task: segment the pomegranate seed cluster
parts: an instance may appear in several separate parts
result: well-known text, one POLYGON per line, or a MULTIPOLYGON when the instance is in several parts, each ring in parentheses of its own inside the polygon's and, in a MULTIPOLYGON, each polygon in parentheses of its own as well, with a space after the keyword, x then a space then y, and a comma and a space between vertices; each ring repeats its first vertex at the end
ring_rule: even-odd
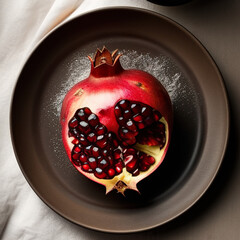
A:
POLYGON ((151 146, 159 145, 161 149, 164 145, 166 140, 165 135, 165 127, 163 123, 159 122, 161 115, 160 113, 149 106, 142 103, 125 100, 120 100, 115 106, 114 110, 116 119, 119 125, 118 136, 114 133, 108 131, 107 127, 100 123, 98 116, 95 114, 87 107, 78 109, 68 124, 69 128, 69 137, 73 137, 72 143, 74 144, 71 154, 71 160, 76 166, 80 166, 83 171, 94 174, 97 178, 104 179, 110 179, 121 173, 124 168, 134 176, 139 175, 141 171, 147 171, 151 165, 155 164, 155 159, 151 156, 144 153, 133 148, 134 144, 138 143, 151 146))
POLYGON ((158 111, 147 105, 136 101, 120 100, 116 105, 114 110, 117 121, 120 126, 118 132, 119 136, 122 140, 123 145, 127 146, 132 145, 138 142, 139 143, 145 145, 152 146, 159 145, 161 149, 165 144, 166 140, 165 133, 165 125, 161 122, 159 122, 161 115, 158 111))

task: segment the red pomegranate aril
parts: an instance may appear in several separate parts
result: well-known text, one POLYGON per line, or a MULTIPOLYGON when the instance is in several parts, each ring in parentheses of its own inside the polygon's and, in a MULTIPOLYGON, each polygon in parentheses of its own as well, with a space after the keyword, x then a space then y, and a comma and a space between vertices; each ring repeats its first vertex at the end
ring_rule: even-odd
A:
POLYGON ((131 104, 131 109, 134 114, 140 113, 141 109, 141 106, 138 104, 135 103, 131 104))
POLYGON ((135 137, 137 133, 131 131, 126 128, 123 127, 119 129, 119 136, 124 139, 130 139, 135 137))
POLYGON ((117 139, 113 139, 112 144, 113 142, 113 145, 115 148, 119 146, 117 139))
POLYGON ((74 153, 73 155, 72 153, 72 158, 75 160, 79 159, 80 153, 74 153))
POLYGON ((81 120, 85 120, 86 119, 86 115, 85 114, 84 109, 81 109, 77 110, 77 111, 75 115, 81 120))
POLYGON ((72 140, 72 144, 76 145, 79 144, 79 140, 75 138, 72 140))
POLYGON ((138 176, 140 173, 139 169, 138 168, 134 170, 132 174, 134 176, 138 176))
POLYGON ((110 132, 107 133, 107 137, 111 142, 114 137, 115 139, 115 137, 114 133, 110 132))
POLYGON ((122 112, 120 108, 117 106, 116 106, 114 110, 114 112, 116 116, 117 117, 121 117, 122 116, 122 112))
POLYGON ((108 162, 104 159, 103 159, 99 162, 98 167, 102 169, 103 169, 107 167, 108 166, 108 162))
POLYGON ((115 169, 118 174, 120 174, 122 172, 122 168, 120 166, 116 166, 115 169))
POLYGON ((89 125, 86 121, 82 121, 80 122, 78 127, 81 132, 85 134, 88 134, 91 130, 89 125))
POLYGON ((136 169, 138 165, 138 161, 136 157, 131 156, 127 156, 125 160, 125 162, 126 168, 128 172, 133 173, 136 169))
POLYGON ((119 136, 124 139, 125 138, 129 138, 126 136, 129 132, 129 130, 123 127, 119 129, 119 136))
POLYGON ((109 174, 107 175, 111 178, 113 178, 115 175, 115 170, 112 168, 110 168, 107 173, 109 174))
POLYGON ((154 110, 153 111, 154 120, 157 122, 161 119, 161 115, 158 111, 154 110))
POLYGON ((137 136, 137 140, 140 144, 144 145, 155 146, 159 145, 159 141, 158 141, 152 136, 145 137, 146 135, 145 136, 139 135, 137 136))
POLYGON ((103 179, 107 177, 107 174, 104 172, 103 171, 101 168, 96 168, 94 174, 97 178, 103 179))
POLYGON ((152 165, 156 162, 155 161, 154 157, 150 156, 147 157, 147 162, 151 165, 152 165))
POLYGON ((140 163, 139 166, 140 171, 143 171, 144 172, 148 170, 150 166, 151 165, 145 165, 140 163))
POLYGON ((97 166, 97 162, 95 158, 93 157, 89 157, 88 160, 89 166, 93 169, 95 169, 97 166))
POLYGON ((141 115, 145 117, 147 117, 151 112, 151 108, 147 107, 149 106, 146 106, 142 107, 141 111, 141 115))
POLYGON ((97 136, 96 137, 95 133, 89 133, 89 136, 88 134, 87 139, 88 141, 93 143, 96 142, 97 136))
MULTIPOLYGON (((107 137, 111 143, 112 142, 115 140, 117 140, 117 139, 116 135, 112 132, 108 132, 107 135, 107 137)), ((118 144, 117 145, 118 147, 118 144)))
POLYGON ((73 136, 76 138, 79 138, 80 136, 80 135, 77 129, 73 128, 74 129, 70 129, 69 132, 70 137, 73 136))
POLYGON ((78 121, 74 116, 69 122, 69 126, 70 128, 74 128, 78 126, 78 121))
POLYGON ((106 133, 107 131, 106 127, 104 125, 100 124, 96 126, 95 130, 97 135, 102 135, 106 133))
POLYGON ((115 149, 113 153, 114 159, 118 160, 116 159, 121 159, 121 150, 120 149, 116 149, 116 151, 115 149))
POLYGON ((89 173, 93 173, 93 169, 89 168, 87 172, 89 173))
POLYGON ((119 162, 115 164, 115 169, 117 173, 121 173, 124 166, 123 162, 121 161, 119 161, 119 162))
POLYGON ((151 165, 148 161, 148 160, 147 156, 144 156, 144 157, 140 163, 141 165, 146 166, 150 166, 151 165))
POLYGON ((135 138, 139 133, 140 132, 134 131, 129 131, 129 140, 131 138, 135 138))
POLYGON ((125 157, 129 155, 135 155, 136 154, 136 150, 133 148, 127 148, 123 150, 123 156, 125 157))
POLYGON ((89 108, 86 107, 82 110, 84 110, 85 115, 89 116, 92 112, 91 111, 89 108))
POLYGON ((145 128, 145 124, 141 122, 140 121, 137 125, 140 130, 145 128))
POLYGON ((96 141, 96 145, 100 148, 104 148, 107 144, 107 140, 105 136, 106 135, 101 135, 97 137, 96 141))
POLYGON ((123 146, 127 147, 128 146, 134 145, 136 142, 136 138, 132 138, 130 139, 126 139, 122 142, 123 146))
POLYGON ((159 145, 159 141, 157 140, 153 137, 151 138, 149 138, 147 142, 148 145, 151 146, 155 146, 159 145))
POLYGON ((97 141, 101 141, 104 140, 105 136, 106 135, 100 135, 98 136, 97 137, 97 141))
POLYGON ((133 161, 131 160, 135 157, 132 155, 128 155, 124 158, 124 162, 126 166, 130 161, 133 161))
POLYGON ((125 119, 129 119, 131 116, 132 114, 128 109, 123 112, 123 116, 125 119))
POLYGON ((98 147, 94 146, 92 149, 92 155, 95 157, 99 157, 100 155, 100 149, 98 147))
POLYGON ((134 132, 137 131, 137 127, 136 126, 133 122, 132 120, 128 120, 126 123, 126 127, 130 130, 134 132))
POLYGON ((79 166, 81 166, 81 161, 80 163, 79 159, 76 159, 72 158, 72 160, 74 164, 74 165, 79 166))
POLYGON ((124 125, 125 124, 125 120, 122 116, 118 118, 118 122, 120 125, 124 125))
POLYGON ((111 156, 108 156, 108 161, 110 166, 113 166, 115 161, 111 156))
POLYGON ((106 157, 106 156, 110 156, 111 155, 110 150, 106 149, 105 148, 102 152, 102 155, 106 157))
POLYGON ((87 157, 86 154, 82 153, 83 154, 80 154, 79 160, 83 163, 85 163, 87 161, 87 157))
POLYGON ((73 151, 74 153, 78 153, 81 152, 81 148, 78 146, 74 146, 73 151))
POLYGON ((97 115, 96 115, 92 113, 92 114, 89 115, 88 120, 88 121, 91 126, 95 126, 99 123, 99 119, 98 119, 97 115))
POLYGON ((139 165, 140 163, 140 168, 142 167, 143 170, 145 167, 146 166, 150 166, 154 164, 155 162, 155 161, 154 157, 151 156, 146 154, 146 153, 141 152, 139 155, 140 162, 139 165))
POLYGON ((129 105, 129 102, 126 100, 122 100, 119 102, 119 106, 123 109, 127 109, 129 105))
POLYGON ((84 148, 84 153, 89 156, 90 155, 92 154, 93 146, 91 145, 89 145, 84 148))
POLYGON ((89 143, 86 139, 84 135, 82 133, 79 138, 80 145, 81 143, 83 146, 87 146, 89 143))
POLYGON ((107 136, 109 140, 109 142, 111 142, 113 147, 117 148, 119 145, 117 138, 115 134, 111 132, 109 132, 107 136))
POLYGON ((86 163, 82 164, 82 169, 87 172, 91 169, 89 165, 87 164, 89 163, 86 163))
POLYGON ((143 117, 139 114, 137 114, 133 116, 133 120, 138 123, 143 121, 143 117))

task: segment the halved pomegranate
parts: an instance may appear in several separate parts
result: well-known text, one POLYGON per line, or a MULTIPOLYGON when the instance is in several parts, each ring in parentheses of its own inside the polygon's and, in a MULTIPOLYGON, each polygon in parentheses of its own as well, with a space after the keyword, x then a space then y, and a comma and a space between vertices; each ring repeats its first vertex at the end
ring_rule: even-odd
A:
POLYGON ((78 171, 90 179, 105 186, 107 193, 115 188, 122 193, 127 189, 132 189, 137 191, 137 183, 149 175, 158 168, 164 158, 168 148, 172 126, 172 106, 169 96, 167 92, 158 80, 148 73, 138 70, 124 70, 119 62, 120 55, 116 55, 117 49, 111 54, 104 46, 102 50, 97 50, 94 59, 89 57, 91 64, 91 71, 88 78, 76 84, 66 95, 62 105, 61 115, 62 135, 64 146, 70 160, 78 171))

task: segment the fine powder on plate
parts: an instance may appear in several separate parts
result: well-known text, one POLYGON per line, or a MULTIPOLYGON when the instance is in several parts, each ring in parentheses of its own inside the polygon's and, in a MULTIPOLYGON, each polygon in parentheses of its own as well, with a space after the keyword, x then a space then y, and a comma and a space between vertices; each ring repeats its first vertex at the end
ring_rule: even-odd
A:
MULTIPOLYGON (((184 90, 181 85, 181 80, 182 74, 175 64, 167 57, 165 55, 161 55, 156 57, 149 56, 151 55, 147 53, 140 53, 134 50, 122 50, 118 52, 122 54, 120 61, 124 69, 139 69, 147 72, 151 74, 155 77, 161 82, 168 92, 173 103, 176 99, 178 94, 184 90)), ((87 56, 81 56, 80 54, 76 54, 74 59, 69 65, 67 76, 67 81, 63 82, 61 86, 60 91, 52 100, 53 107, 56 116, 60 116, 62 102, 67 92, 78 82, 88 77, 90 72, 90 62, 87 56)), ((94 56, 93 52, 91 55, 89 56, 94 56)))

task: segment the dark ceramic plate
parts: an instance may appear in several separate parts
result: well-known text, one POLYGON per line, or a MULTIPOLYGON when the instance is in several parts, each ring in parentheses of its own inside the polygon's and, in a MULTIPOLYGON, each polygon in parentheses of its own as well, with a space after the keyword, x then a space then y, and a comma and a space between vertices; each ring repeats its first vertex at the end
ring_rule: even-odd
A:
POLYGON ((19 165, 28 182, 41 199, 50 207, 62 216, 75 223, 92 229, 109 232, 134 232, 152 228, 163 224, 178 216, 194 204, 207 189, 213 180, 221 164, 227 143, 229 123, 229 115, 226 95, 221 76, 215 64, 203 46, 187 31, 176 23, 167 18, 148 11, 132 8, 114 8, 99 10, 85 14, 64 24, 48 35, 37 47, 27 61, 19 77, 12 100, 11 119, 11 130, 13 144, 19 165), (126 191, 126 198, 113 191, 105 197, 104 187, 89 180, 78 173, 68 160, 62 145, 59 118, 61 100, 65 93, 79 78, 83 78, 88 72, 89 64, 86 55, 94 53, 97 47, 102 47, 105 44, 111 51, 117 48, 124 53, 123 64, 127 67, 137 67, 142 68, 159 77, 166 87, 172 98, 174 109, 174 128, 171 145, 168 153, 160 168, 138 185, 141 195, 133 191, 126 191))
POLYGON ((184 4, 192 0, 147 0, 149 1, 156 4, 167 6, 174 6, 184 4))

